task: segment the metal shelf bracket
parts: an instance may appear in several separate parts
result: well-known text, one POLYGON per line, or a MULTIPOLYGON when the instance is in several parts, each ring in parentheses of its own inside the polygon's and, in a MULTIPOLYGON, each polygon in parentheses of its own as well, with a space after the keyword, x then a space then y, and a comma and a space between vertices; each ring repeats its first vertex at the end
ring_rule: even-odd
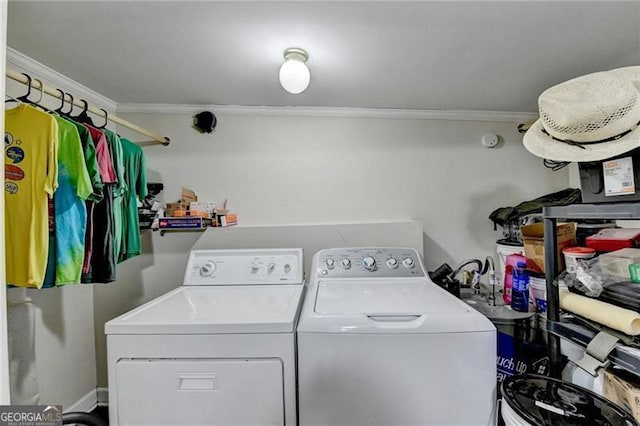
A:
POLYGON ((608 358, 610 354, 614 349, 618 343, 619 339, 605 332, 601 331, 589 342, 584 355, 577 363, 578 366, 596 378, 600 369, 608 366, 610 362, 608 358))

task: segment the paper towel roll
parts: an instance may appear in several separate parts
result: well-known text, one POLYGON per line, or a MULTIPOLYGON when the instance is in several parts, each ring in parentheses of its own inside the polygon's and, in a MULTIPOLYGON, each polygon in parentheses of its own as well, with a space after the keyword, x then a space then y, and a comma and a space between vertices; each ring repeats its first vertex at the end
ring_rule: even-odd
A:
POLYGON ((614 329, 634 336, 640 334, 640 313, 630 310, 621 308, 608 303, 564 291, 560 291, 560 307, 566 310, 614 329))

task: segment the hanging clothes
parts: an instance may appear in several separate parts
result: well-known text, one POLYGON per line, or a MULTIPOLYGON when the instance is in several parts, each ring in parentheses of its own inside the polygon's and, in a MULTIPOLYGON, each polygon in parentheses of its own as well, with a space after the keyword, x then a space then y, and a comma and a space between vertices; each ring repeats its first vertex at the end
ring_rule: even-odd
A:
POLYGON ((122 142, 117 134, 107 129, 103 129, 106 136, 112 159, 117 181, 113 191, 113 227, 112 231, 114 242, 114 257, 117 261, 121 253, 122 244, 124 237, 123 214, 123 201, 127 187, 124 175, 124 163, 122 142))
POLYGON ((123 153, 124 179, 125 177, 126 187, 123 199, 123 225, 124 233, 120 252, 119 263, 140 254, 141 254, 141 245, 139 219, 137 204, 137 200, 143 201, 147 195, 146 170, 146 164, 143 149, 126 138, 121 138, 123 153))
MULTIPOLYGON (((100 177, 102 198, 94 200, 87 200, 86 204, 87 208, 87 229, 85 237, 85 257, 83 267, 81 283, 93 283, 93 246, 99 246, 102 253, 102 246, 112 246, 111 229, 111 222, 103 223, 99 224, 99 229, 94 229, 94 224, 96 216, 97 204, 102 203, 100 209, 110 209, 111 202, 103 200, 112 192, 106 188, 116 180, 115 173, 109 150, 104 133, 93 127, 85 124, 81 124, 89 133, 95 147, 95 157, 100 177)), ((100 275, 107 275, 107 279, 111 277, 110 272, 104 273, 105 268, 99 265, 100 275)), ((99 259, 94 262, 100 263, 99 259)), ((100 217, 104 217, 103 212, 100 217)))
POLYGON ((99 202, 103 197, 103 185, 97 158, 96 149, 88 129, 81 124, 71 121, 76 127, 79 134, 86 167, 91 182, 92 192, 86 200, 89 201, 99 202))
POLYGON ((85 232, 84 257, 82 269, 81 282, 86 282, 87 277, 90 267, 93 239, 93 214, 95 203, 101 201, 103 197, 103 186, 97 154, 93 139, 89 130, 81 124, 73 122, 77 129, 79 134, 82 146, 85 163, 90 178, 92 189, 92 193, 87 199, 85 203, 87 215, 86 227, 85 232))
POLYGON ((113 191, 118 182, 109 146, 104 132, 87 124, 83 124, 89 131, 95 144, 97 161, 103 185, 103 199, 93 206, 92 223, 92 231, 93 235, 90 256, 83 270, 82 283, 108 283, 116 280, 116 262, 114 244, 113 191))
POLYGON ((54 287, 55 283, 56 263, 55 225, 55 218, 54 199, 50 197, 47 201, 48 225, 48 245, 49 247, 47 259, 47 264, 45 276, 43 284, 43 288, 47 288, 54 287))
POLYGON ((86 166, 79 133, 75 124, 59 116, 55 116, 58 126, 58 187, 53 200, 54 209, 55 243, 55 250, 50 250, 49 256, 55 258, 55 282, 46 281, 45 286, 73 284, 80 283, 81 275, 85 252, 85 236, 87 217, 85 201, 93 192, 89 175, 86 166))
POLYGON ((104 132, 94 127, 87 124, 80 124, 88 130, 92 138, 95 148, 97 161, 101 178, 103 184, 108 183, 113 183, 117 182, 117 179, 106 138, 104 132))
POLYGON ((58 126, 55 119, 50 115, 25 104, 20 104, 16 108, 5 111, 5 236, 6 278, 7 284, 15 286, 41 288, 44 281, 49 250, 48 231, 47 199, 53 195, 57 188, 58 182, 57 152, 58 144, 58 126))

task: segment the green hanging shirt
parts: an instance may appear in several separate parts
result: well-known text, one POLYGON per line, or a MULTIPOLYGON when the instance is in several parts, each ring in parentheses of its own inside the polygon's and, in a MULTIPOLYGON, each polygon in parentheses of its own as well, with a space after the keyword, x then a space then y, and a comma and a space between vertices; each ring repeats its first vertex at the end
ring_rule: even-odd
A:
POLYGON ((137 198, 142 202, 147 195, 146 172, 145 157, 142 148, 125 138, 121 138, 123 152, 124 174, 126 185, 125 194, 123 198, 123 208, 122 212, 124 233, 121 248, 119 261, 123 261, 135 256, 141 254, 141 244, 137 203, 137 198))
POLYGON ((107 140, 117 180, 113 192, 113 218, 114 224, 112 232, 114 248, 114 259, 119 259, 124 235, 123 218, 122 214, 123 210, 123 204, 124 194, 126 190, 126 181, 124 177, 124 166, 122 142, 117 134, 107 129, 103 129, 107 140))
POLYGON ((89 131, 86 127, 81 124, 71 121, 76 127, 80 136, 87 172, 88 172, 92 188, 92 192, 87 199, 89 201, 100 202, 103 197, 103 186, 96 155, 96 149, 89 131))

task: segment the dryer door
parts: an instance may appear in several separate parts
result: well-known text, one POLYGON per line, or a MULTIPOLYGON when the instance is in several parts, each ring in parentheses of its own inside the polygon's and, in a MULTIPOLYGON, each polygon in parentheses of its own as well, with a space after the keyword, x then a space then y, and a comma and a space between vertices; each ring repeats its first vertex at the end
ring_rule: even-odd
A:
POLYGON ((281 362, 275 359, 126 359, 117 362, 117 408, 117 424, 124 425, 201 425, 208 424, 231 425, 284 425, 283 375, 281 362))

